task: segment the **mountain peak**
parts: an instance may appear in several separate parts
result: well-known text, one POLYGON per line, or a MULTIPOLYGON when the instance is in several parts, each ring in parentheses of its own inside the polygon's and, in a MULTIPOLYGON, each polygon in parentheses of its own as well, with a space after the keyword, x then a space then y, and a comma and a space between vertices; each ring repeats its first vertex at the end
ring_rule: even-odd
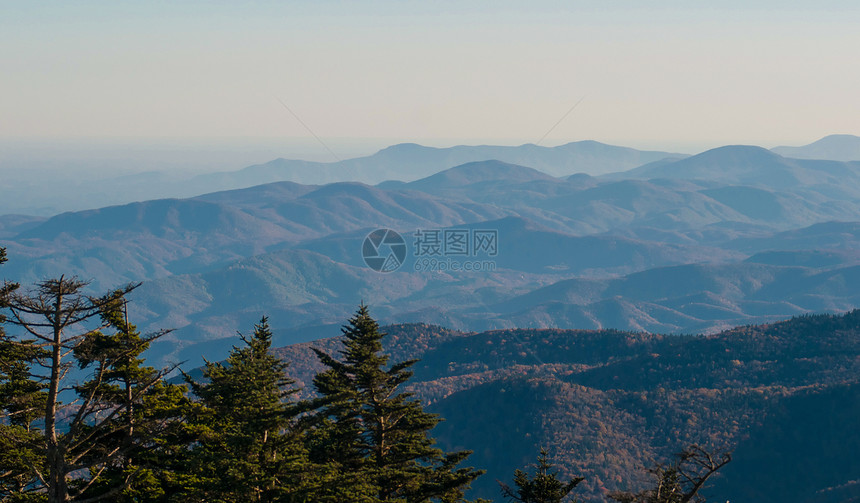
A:
POLYGON ((744 145, 730 145, 709 150, 688 158, 669 162, 654 163, 623 173, 625 177, 643 179, 666 179, 699 180, 757 187, 779 188, 804 187, 827 180, 831 181, 851 175, 851 170, 837 163, 798 160, 787 158, 761 147, 744 145))
POLYGON ((327 184, 307 193, 301 197, 305 198, 336 197, 350 196, 355 197, 369 197, 379 192, 379 189, 360 182, 336 182, 327 184))
POLYGON ((791 146, 785 146, 775 147, 772 151, 784 156, 802 159, 816 159, 840 161, 860 161, 860 136, 848 134, 833 134, 824 137, 814 142, 807 145, 797 147, 791 146))
POLYGON ((374 155, 397 154, 410 154, 437 149, 433 147, 430 147, 410 142, 391 145, 380 150, 374 155))
POLYGON ((723 159, 730 157, 740 157, 764 159, 774 159, 782 157, 778 154, 761 147, 753 145, 727 145, 708 150, 688 158, 689 160, 716 157, 723 159))
POLYGON ((813 143, 813 144, 817 144, 825 142, 860 142, 860 136, 848 134, 831 134, 813 143))
POLYGON ((504 162, 497 160, 487 160, 465 163, 411 183, 410 185, 417 188, 448 188, 459 187, 475 183, 495 181, 510 182, 525 182, 539 180, 558 181, 558 179, 535 169, 528 167, 504 162))

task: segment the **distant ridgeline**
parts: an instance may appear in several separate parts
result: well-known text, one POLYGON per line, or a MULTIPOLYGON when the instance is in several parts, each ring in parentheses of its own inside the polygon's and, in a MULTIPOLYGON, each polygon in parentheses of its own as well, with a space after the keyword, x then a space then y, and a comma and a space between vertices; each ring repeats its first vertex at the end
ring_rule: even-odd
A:
MULTIPOLYGON (((387 325, 386 349, 395 361, 419 357, 409 387, 445 420, 433 432, 444 449, 473 449, 469 464, 489 471, 473 484, 475 496, 499 499, 497 479, 506 480, 515 468, 530 464, 540 446, 545 447, 563 476, 585 476, 575 492, 582 501, 604 501, 606 491, 636 489, 625 484, 650 482, 646 469, 655 462, 666 462, 687 445, 696 443, 714 450, 733 450, 735 459, 710 481, 712 487, 703 493, 709 501, 802 502, 854 501, 860 494, 860 430, 860 310, 841 315, 804 316, 773 324, 740 327, 711 336, 670 336, 609 330, 504 330, 468 334, 426 324, 387 325)), ((291 363, 288 371, 306 391, 320 366, 311 346, 333 353, 339 347, 336 338, 278 348, 277 355, 291 363)))
MULTIPOLYGON (((311 186, 301 173, 325 175, 318 164, 276 162, 188 183, 157 183, 160 192, 149 196, 94 183, 100 193, 133 195, 135 202, 51 216, 0 215, 0 243, 10 254, 3 276, 24 285, 65 274, 89 280, 95 292, 128 282, 145 282, 132 296, 130 317, 146 332, 170 326, 177 331, 154 343, 148 358, 160 365, 182 360, 194 366, 226 357, 238 331, 269 315, 279 346, 338 334, 337 328, 362 299, 371 299, 381 322, 425 322, 471 331, 526 327, 630 330, 660 333, 715 333, 739 325, 771 322, 806 313, 841 312, 860 307, 860 293, 854 287, 860 274, 860 162, 788 158, 755 146, 723 146, 690 157, 580 143, 548 149, 536 146, 434 149, 411 145, 394 146, 370 157, 325 166, 344 180, 385 181, 373 186, 353 181, 311 186), (402 236, 408 248, 399 269, 383 276, 364 263, 362 240, 376 229, 392 229, 402 236), (422 253, 417 235, 460 236, 490 230, 497 238, 494 254, 422 253), (180 199, 165 199, 178 188, 188 195, 253 183, 262 185, 180 199), (490 262, 491 267, 459 271, 447 266, 490 262), (382 173, 373 179, 360 175, 369 171, 382 173)), ((41 179, 34 200, 49 200, 41 179)), ((75 193, 77 185, 62 185, 63 192, 75 193)), ((86 199, 88 205, 100 204, 94 195, 86 199)))

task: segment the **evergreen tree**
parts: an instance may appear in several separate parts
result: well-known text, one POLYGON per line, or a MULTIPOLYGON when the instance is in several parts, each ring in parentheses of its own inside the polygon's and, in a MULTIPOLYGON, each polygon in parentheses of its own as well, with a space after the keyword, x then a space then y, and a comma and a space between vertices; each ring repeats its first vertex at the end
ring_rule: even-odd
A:
MULTIPOLYGON (((37 474, 45 471, 45 463, 37 448, 42 434, 31 426, 44 408, 45 396, 44 385, 32 376, 32 367, 47 353, 30 340, 16 340, 7 336, 2 325, 6 317, 0 314, 0 501, 40 501, 39 488, 31 483, 37 478, 37 474)), ((18 289, 18 284, 5 282, 0 288, 0 307, 5 307, 5 303, 11 293, 18 289)), ((5 248, 0 248, 0 265, 7 261, 5 248)))
POLYGON ((256 325, 252 337, 241 336, 245 346, 233 349, 225 363, 206 363, 202 380, 198 382, 186 375, 186 379, 198 401, 188 420, 188 429, 195 435, 196 441, 186 461, 188 488, 180 501, 231 502, 267 502, 310 501, 303 492, 306 478, 306 457, 295 426, 302 406, 288 400, 297 390, 289 388, 294 382, 286 377, 287 365, 269 353, 272 336, 266 317, 256 325))
POLYGON ((530 477, 528 473, 518 469, 515 471, 514 478, 515 489, 499 481, 504 496, 510 500, 522 503, 561 503, 578 484, 584 480, 580 476, 565 483, 558 479, 558 474, 552 470, 552 465, 549 461, 547 451, 541 448, 534 475, 530 477))
POLYGON ((320 396, 316 427, 308 437, 312 461, 325 467, 316 501, 344 501, 363 502, 395 501, 412 503, 435 501, 449 502, 462 501, 464 490, 483 472, 457 466, 471 453, 467 451, 446 453, 435 447, 429 433, 438 422, 438 416, 425 412, 411 393, 402 392, 401 388, 413 374, 407 369, 414 364, 414 360, 388 365, 389 357, 382 353, 382 340, 385 335, 369 314, 367 306, 362 304, 343 329, 344 347, 339 360, 315 349, 318 356, 327 369, 315 377, 314 385, 320 396))
MULTIPOLYGON (((116 332, 110 336, 96 331, 75 348, 74 355, 79 365, 84 367, 98 361, 111 362, 98 383, 91 381, 79 386, 78 393, 97 394, 108 408, 119 405, 121 410, 112 420, 116 433, 113 446, 108 444, 101 449, 122 448, 129 437, 137 440, 134 444, 126 447, 124 455, 100 471, 98 478, 81 495, 81 499, 94 498, 109 494, 112 502, 161 502, 170 492, 170 481, 177 477, 166 460, 174 457, 183 444, 176 442, 176 432, 182 429, 182 414, 187 409, 186 386, 164 383, 160 378, 162 373, 150 366, 145 366, 140 354, 149 348, 151 338, 141 336, 136 327, 128 322, 123 302, 123 310, 113 309, 104 311, 103 320, 116 332), (138 392, 146 387, 145 393, 138 392)), ((75 480, 73 486, 80 485, 80 480, 75 480)))
MULTIPOLYGON (((63 276, 38 283, 32 291, 22 293, 7 284, 4 288, 3 306, 10 315, 8 323, 22 328, 33 340, 6 337, 7 347, 28 351, 31 355, 19 355, 18 366, 10 373, 12 381, 29 379, 31 403, 39 403, 38 413, 30 405, 20 427, 27 432, 26 436, 7 436, 2 440, 23 453, 23 460, 32 454, 28 473, 18 473, 24 483, 19 492, 30 493, 51 503, 114 500, 140 480, 145 471, 133 465, 131 455, 152 439, 158 429, 153 421, 143 421, 144 403, 162 388, 161 379, 169 370, 140 369, 139 355, 151 341, 166 333, 162 332, 143 338, 132 335, 124 323, 119 323, 125 295, 137 286, 131 285, 101 297, 92 297, 81 293, 87 283, 63 276), (124 471, 122 477, 110 477, 118 470, 124 471), (119 329, 109 336, 103 330, 119 329)), ((11 402, 4 402, 4 410, 9 411, 11 402)))
POLYGON ((44 386, 31 377, 31 368, 45 353, 30 341, 16 341, 6 337, 0 328, 0 405, 0 482, 0 501, 38 501, 41 488, 33 484, 39 473, 45 473, 45 461, 40 448, 42 437, 41 432, 32 426, 44 407, 45 397, 44 386))

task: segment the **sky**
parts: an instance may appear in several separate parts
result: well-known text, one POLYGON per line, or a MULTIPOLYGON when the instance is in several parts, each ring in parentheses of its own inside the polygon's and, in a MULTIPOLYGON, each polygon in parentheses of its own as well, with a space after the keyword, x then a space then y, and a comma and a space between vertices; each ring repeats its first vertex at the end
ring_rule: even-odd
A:
POLYGON ((21 151, 47 144, 96 148, 110 143, 162 145, 160 152, 259 149, 273 156, 346 157, 403 140, 438 146, 481 143, 554 145, 588 139, 629 146, 693 153, 723 144, 803 145, 831 133, 860 134, 860 65, 855 63, 860 44, 860 2, 624 1, 333 2, 109 1, 47 2, 0 1, 0 146, 21 151))

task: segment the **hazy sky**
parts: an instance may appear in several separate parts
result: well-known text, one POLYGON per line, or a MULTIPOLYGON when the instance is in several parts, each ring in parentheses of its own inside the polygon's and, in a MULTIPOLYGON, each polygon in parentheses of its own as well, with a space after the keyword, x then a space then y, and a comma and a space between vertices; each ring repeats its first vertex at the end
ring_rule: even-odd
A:
POLYGON ((158 2, 56 2, 0 1, 0 140, 91 137, 132 139, 191 138, 207 141, 239 138, 313 140, 307 130, 278 102, 279 98, 321 138, 336 145, 355 138, 408 140, 431 144, 488 142, 515 143, 538 142, 579 99, 581 104, 541 142, 546 146, 585 138, 633 146, 694 150, 727 143, 804 144, 830 133, 860 134, 860 2, 732 2, 501 2, 303 2, 158 2))

